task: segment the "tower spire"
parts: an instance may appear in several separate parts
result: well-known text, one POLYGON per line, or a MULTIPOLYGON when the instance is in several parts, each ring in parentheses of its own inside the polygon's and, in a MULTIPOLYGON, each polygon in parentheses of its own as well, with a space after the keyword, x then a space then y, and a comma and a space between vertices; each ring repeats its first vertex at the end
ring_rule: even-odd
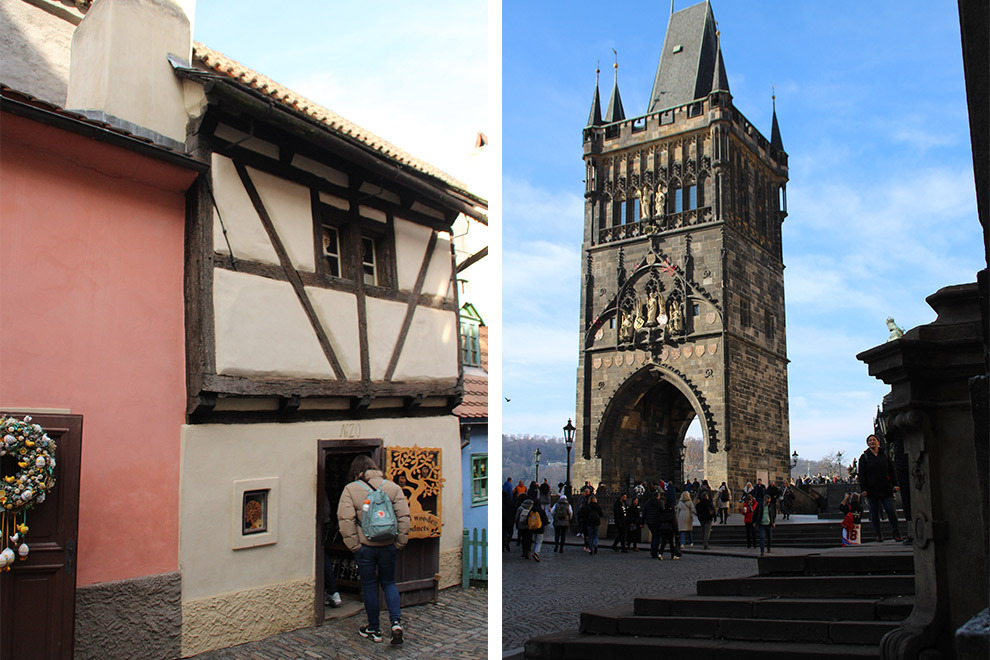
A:
POLYGON ((618 68, 617 59, 617 51, 613 50, 615 55, 614 70, 614 81, 613 88, 609 103, 606 111, 605 122, 610 123, 621 121, 625 119, 624 109, 623 108, 617 82, 617 72, 618 68))
POLYGON ((599 84, 599 78, 600 70, 599 66, 596 66, 596 80, 593 101, 588 122, 588 126, 599 126, 603 123, 600 105, 599 84))
POLYGON ((715 22, 716 32, 715 31, 716 38, 715 42, 716 52, 716 57, 713 69, 713 75, 711 88, 711 92, 721 91, 728 92, 730 91, 725 71, 720 43, 720 32, 715 22))
POLYGON ((771 146, 779 151, 783 152, 784 150, 778 124, 775 107, 775 84, 772 88, 772 104, 773 109, 772 118, 771 141, 771 146))

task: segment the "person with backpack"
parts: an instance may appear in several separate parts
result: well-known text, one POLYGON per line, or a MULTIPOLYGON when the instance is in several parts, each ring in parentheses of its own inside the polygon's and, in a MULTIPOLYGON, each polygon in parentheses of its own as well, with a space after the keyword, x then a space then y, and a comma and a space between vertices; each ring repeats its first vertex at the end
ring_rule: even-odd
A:
POLYGON ((662 554, 667 544, 669 544, 671 549, 671 559, 680 559, 680 550, 675 539, 678 530, 677 517, 673 507, 667 507, 665 500, 660 500, 659 522, 658 526, 660 539, 658 551, 656 559, 663 560, 662 554))
POLYGON ((554 534, 554 552, 563 552, 567 533, 570 522, 573 516, 573 511, 566 496, 561 495, 551 510, 551 516, 553 520, 554 534))
POLYGON ((361 636, 379 644, 384 639, 380 624, 378 589, 380 583, 389 613, 391 645, 402 645, 404 632, 401 623, 400 596, 395 582, 396 554, 408 543, 410 528, 410 512, 407 499, 398 485, 386 479, 369 455, 361 454, 353 460, 349 473, 349 482, 342 492, 337 512, 339 527, 343 542, 354 555, 357 563, 368 624, 357 631, 361 636))
POLYGON ((704 541, 704 549, 709 550, 709 542, 712 525, 716 509, 711 499, 709 490, 701 489, 696 508, 696 514, 700 524, 704 541))
POLYGON ((531 551, 535 561, 539 562, 539 545, 534 546, 534 538, 538 538, 541 545, 544 526, 547 522, 541 507, 532 499, 527 497, 520 505, 516 515, 516 526, 519 531, 522 545, 522 559, 529 559, 531 551))
POLYGON ((732 498, 731 491, 724 480, 717 491, 717 509, 719 521, 722 524, 726 524, 729 510, 729 504, 732 498))

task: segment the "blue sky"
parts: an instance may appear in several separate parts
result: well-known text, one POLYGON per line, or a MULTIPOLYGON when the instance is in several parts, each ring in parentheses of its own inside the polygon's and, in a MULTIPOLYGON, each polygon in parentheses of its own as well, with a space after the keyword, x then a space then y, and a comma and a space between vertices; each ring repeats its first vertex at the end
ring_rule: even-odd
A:
MULTIPOLYGON (((984 265, 982 235, 976 212, 957 11, 954 2, 747 2, 712 0, 734 105, 769 138, 771 121, 771 86, 776 85, 777 113, 784 146, 789 155, 788 216, 783 228, 792 451, 813 459, 839 449, 849 456, 862 451, 878 403, 889 388, 871 377, 854 355, 887 340, 886 316, 891 315, 905 330, 935 319, 924 298, 941 287, 971 281, 984 265)), ((580 133, 587 122, 599 58, 603 112, 612 86, 613 47, 618 51, 618 81, 627 117, 644 115, 671 7, 666 1, 615 3, 606 12, 599 2, 536 3, 507 0, 503 4, 503 240, 504 390, 503 432, 557 435, 575 411, 583 176, 580 133)), ((694 3, 677 0, 675 11, 694 3)))
POLYGON ((316 2, 309 0, 244 0, 234 3, 217 0, 197 1, 193 38, 315 101, 446 172, 463 179, 472 178, 467 159, 478 131, 491 132, 495 121, 490 102, 488 3, 477 1, 435 0, 424 4, 387 0, 372 3, 316 2))

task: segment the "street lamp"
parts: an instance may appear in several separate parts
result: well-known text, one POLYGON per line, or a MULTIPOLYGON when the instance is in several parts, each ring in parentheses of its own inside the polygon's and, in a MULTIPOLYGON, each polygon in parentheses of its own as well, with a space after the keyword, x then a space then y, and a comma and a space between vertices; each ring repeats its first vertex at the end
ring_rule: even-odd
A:
POLYGON ((538 447, 534 453, 536 473, 536 481, 539 485, 539 469, 541 452, 538 447))
POLYGON ((795 450, 792 455, 791 460, 791 468, 792 470, 797 466, 798 460, 799 455, 797 451, 795 450))
POLYGON ((570 470, 570 453, 572 449, 574 441, 574 437, 576 429, 573 425, 571 419, 569 418, 565 427, 563 427, 566 450, 567 450, 566 483, 565 490, 569 497, 571 491, 570 470))

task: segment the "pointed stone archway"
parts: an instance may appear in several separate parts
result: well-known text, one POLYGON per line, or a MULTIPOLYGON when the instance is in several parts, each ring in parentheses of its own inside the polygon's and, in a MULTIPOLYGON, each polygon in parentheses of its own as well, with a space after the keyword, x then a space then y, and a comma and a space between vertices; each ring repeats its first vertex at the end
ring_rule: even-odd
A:
POLYGON ((683 452, 685 435, 693 420, 700 416, 705 445, 708 445, 710 430, 706 417, 707 407, 690 385, 680 376, 671 370, 655 365, 647 365, 628 378, 612 396, 601 418, 595 449, 595 457, 601 461, 601 482, 612 488, 625 487, 631 480, 674 480, 676 484, 683 481, 683 452))

